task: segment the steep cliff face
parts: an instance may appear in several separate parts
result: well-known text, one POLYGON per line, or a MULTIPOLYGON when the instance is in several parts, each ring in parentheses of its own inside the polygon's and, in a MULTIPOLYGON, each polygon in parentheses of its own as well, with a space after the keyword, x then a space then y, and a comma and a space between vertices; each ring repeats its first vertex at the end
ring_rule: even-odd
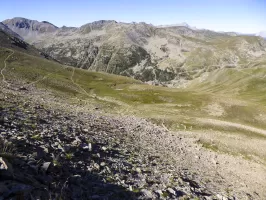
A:
POLYGON ((192 29, 187 26, 176 26, 156 27, 152 25, 144 23, 119 23, 115 21, 107 20, 103 20, 90 23, 84 25, 79 28, 71 27, 65 27, 59 28, 47 22, 39 22, 22 18, 13 18, 15 19, 3 21, 5 25, 29 42, 59 61, 65 64, 72 65, 81 68, 99 71, 134 77, 143 81, 153 81, 154 83, 167 82, 175 80, 188 80, 199 77, 203 73, 228 67, 233 68, 238 68, 245 67, 251 62, 264 60, 266 53, 266 43, 263 38, 254 36, 244 36, 228 33, 219 33, 207 30, 202 30, 192 29))

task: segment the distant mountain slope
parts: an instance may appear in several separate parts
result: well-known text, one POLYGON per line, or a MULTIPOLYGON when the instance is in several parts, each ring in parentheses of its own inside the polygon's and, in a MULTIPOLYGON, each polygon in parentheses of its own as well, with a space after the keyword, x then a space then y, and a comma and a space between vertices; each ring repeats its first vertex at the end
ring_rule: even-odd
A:
POLYGON ((52 59, 48 54, 44 53, 37 49, 33 46, 22 40, 20 36, 16 37, 18 35, 8 28, 0 25, 0 47, 8 48, 11 49, 26 53, 30 55, 33 55, 39 57, 43 57, 48 59, 52 59))
POLYGON ((25 18, 16 17, 16 18, 4 20, 3 23, 4 24, 10 28, 10 29, 18 34, 27 41, 30 42, 30 41, 38 38, 40 34, 44 33, 48 33, 53 32, 59 28, 50 23, 45 21, 41 22, 34 20, 25 19, 25 18))
POLYGON ((246 66, 251 61, 259 61, 264 59, 266 54, 266 42, 262 38, 254 36, 246 36, 227 33, 219 33, 208 30, 195 30, 185 26, 156 27, 152 25, 144 23, 124 23, 107 20, 98 21, 84 25, 79 28, 71 27, 65 27, 59 28, 47 22, 39 22, 22 18, 15 18, 11 20, 5 20, 3 23, 20 35, 27 41, 56 59, 66 64, 86 69, 111 73, 128 76, 144 81, 152 81, 155 83, 179 82, 182 80, 190 80, 198 77, 205 72, 228 67, 239 68, 246 66))
POLYGON ((4 31, 4 32, 8 33, 8 34, 18 38, 18 39, 23 40, 23 38, 18 34, 14 32, 5 25, 4 24, 0 22, 0 30, 4 31))

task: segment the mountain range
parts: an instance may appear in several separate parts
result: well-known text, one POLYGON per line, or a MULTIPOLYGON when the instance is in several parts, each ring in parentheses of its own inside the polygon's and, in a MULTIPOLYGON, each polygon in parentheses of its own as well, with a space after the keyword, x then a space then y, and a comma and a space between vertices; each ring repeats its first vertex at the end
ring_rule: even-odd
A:
POLYGON ((180 81, 187 81, 200 76, 203 72, 229 67, 236 68, 247 67, 248 63, 264 59, 266 54, 266 41, 260 37, 252 36, 238 35, 230 33, 220 33, 208 30, 193 29, 186 24, 158 27, 144 23, 124 23, 111 20, 102 20, 86 24, 80 27, 63 27, 59 28, 51 23, 45 21, 40 22, 23 18, 8 19, 3 21, 4 29, 8 28, 26 41, 60 62, 80 68, 128 76, 147 82, 162 84, 178 85, 180 81))
POLYGON ((124 23, 111 20, 102 20, 86 24, 80 27, 58 27, 46 21, 40 22, 23 18, 14 18, 0 23, 0 175, 0 196, 4 198, 33 199, 216 199, 266 199, 266 162, 265 158, 266 132, 266 45, 263 37, 193 28, 186 24, 178 24, 160 27, 144 23, 124 23))

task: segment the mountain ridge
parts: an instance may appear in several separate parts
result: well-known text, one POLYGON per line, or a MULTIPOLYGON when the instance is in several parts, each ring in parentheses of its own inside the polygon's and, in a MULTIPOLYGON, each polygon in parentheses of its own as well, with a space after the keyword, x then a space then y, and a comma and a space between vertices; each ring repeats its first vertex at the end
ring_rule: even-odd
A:
POLYGON ((0 23, 0 30, 4 31, 4 32, 8 33, 8 34, 18 38, 18 39, 23 40, 23 38, 21 36, 14 32, 1 22, 0 23))
POLYGON ((107 72, 130 77, 155 84, 170 84, 177 83, 183 80, 188 81, 200 76, 206 71, 212 71, 216 69, 221 69, 225 67, 240 67, 248 64, 249 60, 263 60, 266 53, 266 42, 258 37, 254 36, 244 36, 231 33, 223 33, 202 29, 192 29, 186 26, 157 27, 143 22, 139 23, 129 23, 117 22, 113 20, 101 20, 86 24, 80 27, 63 27, 59 28, 49 23, 37 22, 33 20, 27 20, 19 18, 13 18, 15 19, 2 21, 3 23, 30 43, 62 63, 85 69, 107 72))

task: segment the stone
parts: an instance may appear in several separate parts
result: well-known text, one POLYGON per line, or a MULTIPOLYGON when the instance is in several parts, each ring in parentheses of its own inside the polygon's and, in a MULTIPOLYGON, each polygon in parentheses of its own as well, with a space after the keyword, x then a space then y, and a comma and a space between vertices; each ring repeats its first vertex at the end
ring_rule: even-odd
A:
POLYGON ((85 150, 92 151, 92 147, 91 143, 87 144, 83 144, 82 146, 82 149, 85 150))
POLYGON ((107 147, 103 146, 101 149, 104 151, 108 150, 107 149, 107 147))
POLYGON ((100 169, 100 166, 96 163, 94 163, 93 167, 98 170, 100 169))
POLYGON ((88 133, 90 131, 87 129, 83 129, 83 132, 88 133))
POLYGON ((219 194, 218 194, 215 196, 219 199, 217 200, 227 200, 227 198, 219 194))
POLYGON ((146 189, 142 189, 141 192, 144 196, 145 199, 154 199, 154 197, 152 193, 151 191, 150 193, 150 191, 146 189))
POLYGON ((91 151, 92 151, 92 144, 90 142, 88 145, 88 150, 91 151))
POLYGON ((24 89, 24 91, 28 89, 27 88, 23 86, 22 86, 18 89, 23 91, 24 89))
POLYGON ((39 147, 36 148, 37 154, 37 159, 41 159, 45 157, 46 155, 46 153, 44 149, 45 148, 39 147))
POLYGON ((51 162, 47 162, 43 163, 43 165, 41 167, 41 168, 43 172, 47 172, 50 166, 51 166, 51 162))
POLYGON ((163 194, 162 190, 157 190, 156 189, 155 194, 157 194, 159 198, 163 195, 163 194))
POLYGON ((7 164, 6 163, 3 159, 4 158, 0 157, 0 170, 7 170, 8 168, 7 164))
POLYGON ((174 191, 172 188, 168 188, 167 190, 170 194, 175 195, 176 195, 175 189, 174 191))
POLYGON ((137 173, 141 173, 142 172, 140 168, 137 167, 136 170, 137 173))
POLYGON ((64 145, 63 147, 64 151, 62 152, 68 152, 70 150, 70 146, 68 145, 64 145))

